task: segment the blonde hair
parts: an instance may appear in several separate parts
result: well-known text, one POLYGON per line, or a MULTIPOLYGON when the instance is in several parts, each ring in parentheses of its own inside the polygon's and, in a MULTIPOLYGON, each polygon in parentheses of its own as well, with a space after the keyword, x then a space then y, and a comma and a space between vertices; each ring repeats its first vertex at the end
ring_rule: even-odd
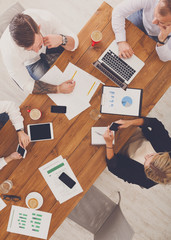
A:
POLYGON ((170 156, 168 152, 163 152, 165 153, 159 153, 155 155, 148 166, 144 167, 145 173, 147 177, 153 181, 158 183, 165 184, 171 183, 171 160, 170 156))

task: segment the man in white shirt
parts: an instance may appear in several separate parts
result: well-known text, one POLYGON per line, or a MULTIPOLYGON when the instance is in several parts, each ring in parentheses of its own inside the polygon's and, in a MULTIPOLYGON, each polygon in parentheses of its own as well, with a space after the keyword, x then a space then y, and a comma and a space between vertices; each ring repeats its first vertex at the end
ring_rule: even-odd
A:
POLYGON ((156 46, 156 50, 158 55, 161 60, 165 62, 171 60, 171 0, 125 0, 114 9, 112 15, 112 27, 115 34, 116 40, 118 44, 119 52, 119 56, 125 58, 129 58, 132 56, 133 52, 132 48, 126 40, 125 23, 125 18, 127 18, 144 32, 150 37, 157 42, 156 46))
POLYGON ((59 47, 70 51, 74 51, 78 46, 78 38, 73 33, 63 26, 59 20, 49 12, 44 10, 32 9, 28 9, 21 14, 17 14, 11 21, 9 25, 3 34, 1 38, 1 43, 0 45, 3 59, 7 69, 10 75, 19 86, 22 89, 28 93, 38 94, 57 93, 68 93, 72 92, 75 86, 75 81, 69 80, 59 85, 52 85, 41 81, 37 81, 47 72, 50 67, 46 59, 47 51, 59 47))
MULTIPOLYGON (((7 113, 9 117, 9 118, 14 126, 18 135, 19 144, 24 148, 26 148, 30 141, 29 136, 24 132, 23 117, 22 117, 19 109, 13 102, 7 101, 0 101, 0 120, 1 122, 1 117, 3 113, 7 113)), ((0 169, 1 169, 9 162, 13 160, 22 158, 20 154, 16 152, 15 152, 4 158, 0 158, 0 169)))

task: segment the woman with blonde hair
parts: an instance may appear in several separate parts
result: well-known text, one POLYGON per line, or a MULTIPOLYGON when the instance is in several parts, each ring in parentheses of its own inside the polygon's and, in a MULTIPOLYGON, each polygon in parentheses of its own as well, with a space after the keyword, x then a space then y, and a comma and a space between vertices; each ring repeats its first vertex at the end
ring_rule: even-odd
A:
POLYGON ((109 126, 104 134, 104 138, 106 142, 106 160, 109 171, 110 171, 117 176, 130 183, 136 184, 142 187, 146 188, 150 188, 158 183, 163 184, 167 184, 171 183, 171 139, 167 131, 164 126, 160 121, 155 118, 149 118, 145 117, 132 120, 119 120, 115 122, 121 125, 119 125, 118 129, 122 129, 126 128, 130 126, 139 126, 136 131, 121 150, 118 154, 114 154, 112 143, 114 138, 113 132, 109 130, 109 126))

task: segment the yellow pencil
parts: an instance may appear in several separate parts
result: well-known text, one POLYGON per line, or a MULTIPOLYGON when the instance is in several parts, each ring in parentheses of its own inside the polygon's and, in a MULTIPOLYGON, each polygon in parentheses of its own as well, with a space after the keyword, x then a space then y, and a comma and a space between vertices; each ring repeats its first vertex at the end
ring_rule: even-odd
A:
POLYGON ((94 82, 89 91, 87 95, 89 95, 89 94, 94 86, 96 82, 94 82))
POLYGON ((77 72, 76 70, 71 79, 72 81, 74 77, 75 76, 77 72))

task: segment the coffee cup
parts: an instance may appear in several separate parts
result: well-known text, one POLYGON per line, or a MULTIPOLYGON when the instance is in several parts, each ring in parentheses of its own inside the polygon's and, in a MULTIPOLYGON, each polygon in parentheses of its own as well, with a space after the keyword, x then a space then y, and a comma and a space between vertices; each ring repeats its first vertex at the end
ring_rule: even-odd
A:
POLYGON ((41 111, 38 109, 35 108, 31 110, 28 110, 30 118, 33 120, 37 120, 40 119, 41 115, 41 111))
POLYGON ((96 31, 93 31, 91 35, 92 45, 93 46, 98 43, 102 40, 102 33, 98 30, 94 30, 96 31))
POLYGON ((37 192, 32 192, 28 194, 25 200, 27 207, 31 209, 38 209, 42 206, 43 202, 43 197, 37 192))

